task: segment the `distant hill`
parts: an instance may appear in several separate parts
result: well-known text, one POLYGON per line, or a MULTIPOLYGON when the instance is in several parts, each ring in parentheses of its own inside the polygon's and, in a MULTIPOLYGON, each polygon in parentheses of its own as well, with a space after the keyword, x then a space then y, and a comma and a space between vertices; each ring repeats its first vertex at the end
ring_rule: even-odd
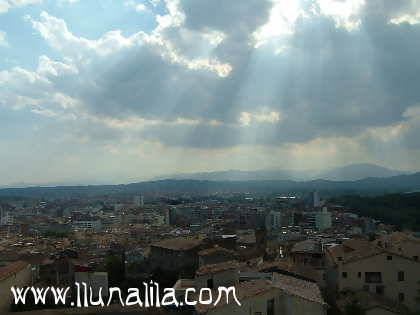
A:
POLYGON ((369 164, 354 164, 325 171, 315 175, 319 178, 331 180, 346 181, 352 181, 367 178, 373 177, 380 178, 396 176, 406 174, 406 172, 399 171, 390 169, 373 164, 369 164))
POLYGON ((367 216, 372 218, 379 219, 386 223, 395 225, 400 229, 408 229, 416 231, 420 230, 420 193, 407 193, 403 194, 388 194, 380 196, 369 197, 363 196, 356 196, 352 195, 348 196, 340 196, 329 200, 332 202, 343 206, 355 213, 362 216, 367 216))
POLYGON ((0 190, 0 197, 14 197, 14 196, 34 198, 47 197, 92 196, 143 193, 197 193, 234 192, 247 192, 257 194, 290 193, 303 192, 317 190, 331 195, 350 194, 375 194, 420 191, 420 173, 408 175, 402 175, 384 178, 370 178, 354 181, 334 181, 324 180, 302 181, 278 180, 236 181, 211 181, 189 180, 167 180, 143 182, 124 185, 102 185, 80 186, 40 187, 16 188, 4 189, 0 190))
POLYGON ((389 169, 378 165, 364 163, 366 164, 354 164, 322 171, 312 170, 305 170, 301 171, 295 170, 271 169, 267 169, 251 171, 232 170, 211 172, 192 173, 182 174, 176 174, 161 176, 154 178, 155 180, 174 179, 180 180, 183 179, 221 181, 239 181, 262 180, 291 180, 304 181, 320 179, 339 181, 352 181, 372 177, 382 178, 406 174, 405 172, 389 169))
POLYGON ((240 181, 263 180, 306 180, 312 177, 307 175, 313 173, 309 171, 300 171, 276 169, 264 169, 262 170, 248 171, 236 170, 232 170, 209 172, 189 173, 166 175, 160 176, 153 179, 156 180, 161 180, 170 179, 181 180, 190 179, 195 180, 218 181, 240 181))

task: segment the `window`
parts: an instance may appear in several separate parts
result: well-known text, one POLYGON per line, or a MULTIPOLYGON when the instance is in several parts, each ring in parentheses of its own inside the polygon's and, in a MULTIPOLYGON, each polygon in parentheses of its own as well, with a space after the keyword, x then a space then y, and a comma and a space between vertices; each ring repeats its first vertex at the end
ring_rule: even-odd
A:
POLYGON ((275 314, 274 309, 274 299, 271 299, 267 301, 267 315, 273 315, 275 314))
POLYGON ((361 278, 361 272, 358 272, 358 278, 361 278))
POLYGON ((392 256, 388 255, 390 256, 387 256, 387 260, 392 260, 392 256))
POLYGON ((213 280, 212 278, 208 279, 207 280, 207 288, 212 289, 213 289, 214 285, 213 280))
POLYGON ((376 294, 381 295, 385 294, 384 293, 384 289, 385 289, 383 285, 379 285, 377 286, 376 287, 376 294))
POLYGON ((347 272, 342 272, 342 278, 345 278, 343 279, 347 278, 347 272))
POLYGON ((382 281, 382 277, 381 272, 366 272, 365 275, 365 283, 381 283, 382 281))
POLYGON ((403 303, 405 299, 405 297, 404 293, 399 293, 398 296, 398 301, 401 303, 403 303))
POLYGON ((401 282, 405 280, 405 275, 403 271, 399 271, 401 272, 398 272, 398 281, 401 282))

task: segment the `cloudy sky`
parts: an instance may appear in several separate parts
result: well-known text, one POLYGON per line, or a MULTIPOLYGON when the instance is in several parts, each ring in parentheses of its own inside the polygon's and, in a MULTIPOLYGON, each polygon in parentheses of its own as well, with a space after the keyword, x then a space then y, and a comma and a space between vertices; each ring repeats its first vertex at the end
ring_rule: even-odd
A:
POLYGON ((267 168, 313 169, 368 162, 402 170, 420 170, 420 1, 412 0, 63 0, 0 0, 0 185, 22 182, 31 183, 67 182, 92 183, 124 183, 169 173, 238 169, 249 170, 267 168))

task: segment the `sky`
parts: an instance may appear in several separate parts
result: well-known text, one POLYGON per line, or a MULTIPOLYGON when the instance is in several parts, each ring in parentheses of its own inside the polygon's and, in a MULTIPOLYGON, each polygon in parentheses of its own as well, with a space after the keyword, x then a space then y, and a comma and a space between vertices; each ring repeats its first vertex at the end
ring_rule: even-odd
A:
POLYGON ((249 170, 270 168, 289 169, 321 169, 356 163, 372 163, 399 170, 420 171, 420 5, 420 1, 410 0, 126 0, 0 0, 0 185, 19 183, 125 183, 144 180, 165 174, 236 169, 249 170))

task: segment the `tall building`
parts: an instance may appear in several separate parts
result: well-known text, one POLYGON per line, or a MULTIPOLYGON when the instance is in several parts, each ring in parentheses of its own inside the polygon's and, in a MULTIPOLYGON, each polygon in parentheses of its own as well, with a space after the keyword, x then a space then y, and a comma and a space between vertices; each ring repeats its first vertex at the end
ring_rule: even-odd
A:
POLYGON ((318 191, 314 191, 313 194, 313 206, 314 208, 322 206, 321 205, 320 196, 318 191))
POLYGON ((332 224, 332 221, 331 214, 325 206, 324 208, 323 206, 322 211, 316 213, 315 218, 315 224, 317 229, 321 231, 331 228, 332 224))
POLYGON ((169 225, 174 225, 176 218, 176 212, 175 214, 176 208, 174 207, 168 207, 165 211, 165 224, 171 226, 169 225))
POLYGON ((265 226, 267 230, 275 230, 280 228, 281 226, 281 214, 280 212, 271 210, 267 215, 265 219, 265 226))
POLYGON ((144 204, 144 197, 141 193, 140 195, 135 195, 133 199, 133 202, 135 206, 143 206, 144 204))

